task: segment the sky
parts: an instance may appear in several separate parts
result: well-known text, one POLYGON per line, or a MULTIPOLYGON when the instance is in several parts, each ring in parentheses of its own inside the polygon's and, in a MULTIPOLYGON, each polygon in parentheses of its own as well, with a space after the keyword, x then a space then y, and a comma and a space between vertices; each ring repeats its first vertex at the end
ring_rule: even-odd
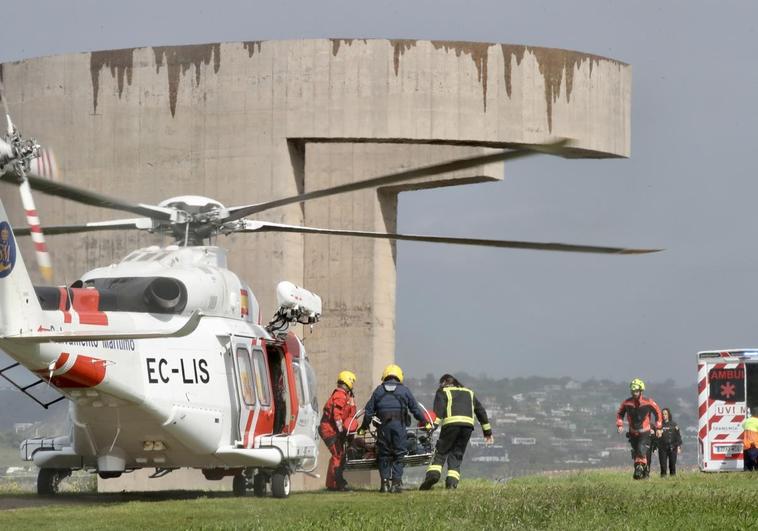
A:
POLYGON ((398 243, 397 360, 410 375, 460 371, 497 378, 535 375, 626 380, 637 377, 660 382, 670 378, 682 385, 695 385, 697 350, 758 346, 758 218, 754 209, 758 188, 753 158, 756 139, 758 72, 755 61, 758 3, 747 1, 505 1, 277 1, 110 1, 29 0, 3 3, 0 36, 0 62, 56 54, 131 47, 237 41, 312 38, 393 38, 495 42, 571 49, 617 59, 632 65, 632 153, 630 159, 574 160, 540 157, 508 163, 504 182, 400 194, 398 232, 624 246, 665 248, 665 252, 641 256, 611 256, 472 248, 404 242, 398 243))

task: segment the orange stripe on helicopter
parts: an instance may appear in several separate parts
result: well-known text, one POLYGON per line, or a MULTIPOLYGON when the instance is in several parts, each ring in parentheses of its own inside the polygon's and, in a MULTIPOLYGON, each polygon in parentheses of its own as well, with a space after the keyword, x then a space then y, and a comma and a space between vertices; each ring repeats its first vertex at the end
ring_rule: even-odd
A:
POLYGON ((60 295, 59 310, 63 312, 64 322, 68 324, 72 322, 72 318, 70 313, 68 310, 68 292, 66 288, 59 288, 60 295))
POLYGON ((254 415, 254 411, 249 411, 244 434, 243 444, 243 448, 247 448, 249 442, 250 428, 251 428, 254 415))
MULTIPOLYGON (((93 387, 101 383, 105 377, 106 369, 106 361, 104 360, 81 355, 75 355, 74 362, 69 369, 58 375, 49 376, 51 371, 47 369, 42 369, 33 371, 45 379, 49 378, 50 384, 59 388, 86 388, 93 387)), ((71 354, 65 352, 60 355, 53 368, 53 373, 66 365, 71 354)))
POLYGON ((104 325, 108 325, 108 318, 106 313, 98 310, 100 294, 96 289, 88 288, 71 288, 72 296, 72 304, 74 309, 79 315, 79 321, 81 324, 104 325))

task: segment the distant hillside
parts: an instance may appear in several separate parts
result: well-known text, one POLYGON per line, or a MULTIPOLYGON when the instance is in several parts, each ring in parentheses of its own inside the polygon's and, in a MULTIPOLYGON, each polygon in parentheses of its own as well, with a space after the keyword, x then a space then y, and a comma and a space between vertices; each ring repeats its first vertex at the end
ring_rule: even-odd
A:
MULTIPOLYGON (((615 413, 622 400, 629 396, 628 383, 605 380, 576 381, 570 378, 513 378, 493 379, 457 374, 463 384, 475 390, 479 399, 486 407, 495 437, 495 446, 485 447, 481 430, 477 425, 465 458, 464 475, 500 479, 546 471, 630 466, 629 446, 625 437, 617 433, 615 427, 615 413)), ((648 382, 646 394, 654 398, 661 407, 669 407, 682 432, 684 443, 679 463, 681 468, 691 468, 696 464, 697 402, 696 387, 676 387, 672 380, 660 383, 648 382)), ((428 374, 425 378, 408 378, 407 383, 419 401, 431 409, 438 378, 428 374)), ((657 455, 653 455, 653 469, 658 466, 657 455)))

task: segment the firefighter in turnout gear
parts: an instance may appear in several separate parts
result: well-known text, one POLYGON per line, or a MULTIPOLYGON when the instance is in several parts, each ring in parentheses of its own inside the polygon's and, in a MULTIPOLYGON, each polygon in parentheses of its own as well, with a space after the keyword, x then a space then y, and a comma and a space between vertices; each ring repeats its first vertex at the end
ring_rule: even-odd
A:
POLYGON ((343 476, 344 464, 344 443, 349 422, 355 416, 356 410, 353 394, 354 385, 357 379, 355 374, 350 371, 341 371, 337 379, 337 386, 324 406, 323 412, 318 431, 320 436, 324 441, 331 454, 331 458, 328 465, 326 480, 326 488, 330 490, 348 490, 348 485, 343 476))
MULTIPOLYGON (((427 422, 415 398, 408 388, 403 385, 403 371, 399 366, 392 364, 386 367, 382 376, 382 382, 374 391, 365 407, 365 413, 358 434, 364 433, 375 415, 381 424, 378 428, 377 445, 378 466, 382 482, 381 492, 402 492, 403 459, 407 453, 407 434, 406 430, 409 420, 408 415, 409 411, 419 422, 427 422)), ((428 430, 433 427, 428 423, 428 430)))
POLYGON ((452 375, 446 374, 439 379, 440 386, 436 393, 434 401, 435 423, 442 426, 432 461, 427 469, 426 476, 419 490, 428 490, 441 479, 443 466, 447 463, 446 489, 456 489, 460 480, 460 469, 462 460, 474 427, 474 417, 478 420, 482 427, 486 444, 493 443, 492 431, 485 409, 478 400, 473 391, 465 387, 452 375))
POLYGON ((649 476, 649 465, 647 457, 651 442, 651 416, 655 415, 655 437, 661 437, 662 417, 661 409, 653 399, 642 396, 645 386, 644 382, 638 378, 634 378, 630 384, 631 396, 622 402, 617 412, 616 426, 619 433, 623 432, 624 416, 626 416, 628 424, 628 436, 632 449, 632 456, 634 460, 634 479, 641 479, 649 476))

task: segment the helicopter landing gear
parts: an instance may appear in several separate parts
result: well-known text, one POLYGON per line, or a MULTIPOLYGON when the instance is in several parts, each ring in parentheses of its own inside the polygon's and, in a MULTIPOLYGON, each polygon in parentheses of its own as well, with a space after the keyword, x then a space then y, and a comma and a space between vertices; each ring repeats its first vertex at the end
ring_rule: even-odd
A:
POLYGON ((262 497, 266 495, 268 477, 263 473, 258 472, 253 478, 253 490, 254 496, 258 497, 262 497))
POLYGON ((248 485, 248 479, 244 473, 238 473, 233 478, 233 490, 234 496, 240 497, 245 496, 248 485))
POLYGON ((71 475, 71 469, 61 469, 41 468, 38 473, 37 484, 37 494, 49 496, 57 494, 59 490, 59 485, 62 480, 71 475))
POLYGON ((288 472, 284 471, 277 471, 272 475, 271 480, 272 495, 276 498, 285 498, 289 496, 290 492, 290 477, 288 472))

